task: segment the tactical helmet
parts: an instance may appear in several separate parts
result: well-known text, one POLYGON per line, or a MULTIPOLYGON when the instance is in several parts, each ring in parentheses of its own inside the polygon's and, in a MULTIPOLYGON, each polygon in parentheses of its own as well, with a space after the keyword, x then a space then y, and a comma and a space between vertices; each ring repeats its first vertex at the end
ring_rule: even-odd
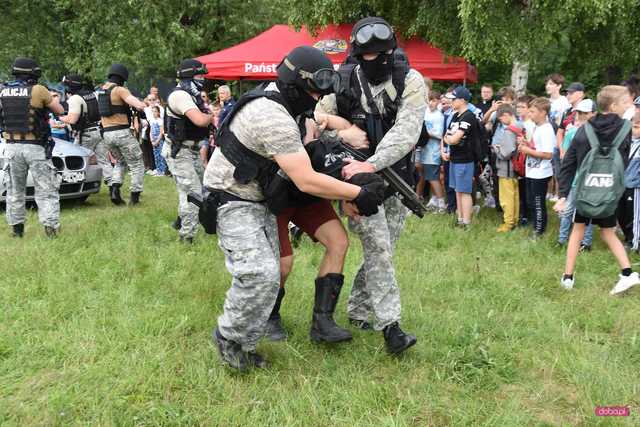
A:
POLYGON ((81 75, 77 74, 69 74, 64 76, 62 80, 63 85, 68 88, 68 90, 72 91, 76 91, 81 89, 85 83, 85 79, 81 75))
POLYGON ((277 67, 278 80, 287 85, 291 85, 303 90, 323 94, 327 94, 337 90, 340 82, 339 74, 334 69, 332 63, 326 55, 318 49, 308 46, 301 46, 292 50, 277 67))
POLYGON ((127 68, 123 65, 118 63, 115 63, 111 65, 111 66, 108 73, 108 78, 114 75, 119 77, 125 81, 127 81, 129 73, 127 68))
POLYGON ((362 19, 355 24, 350 35, 351 53, 355 56, 361 55, 365 53, 371 53, 384 52, 397 48, 397 41, 392 28, 383 18, 377 17, 368 17, 362 19))
POLYGON ((208 73, 207 67, 199 61, 195 59, 184 59, 180 64, 177 70, 177 77, 180 79, 188 79, 192 78, 197 75, 203 75, 208 73))
POLYGON ((17 57, 13 63, 11 72, 13 76, 23 75, 27 75, 32 77, 36 79, 40 78, 41 74, 41 70, 37 62, 33 59, 25 57, 17 57))

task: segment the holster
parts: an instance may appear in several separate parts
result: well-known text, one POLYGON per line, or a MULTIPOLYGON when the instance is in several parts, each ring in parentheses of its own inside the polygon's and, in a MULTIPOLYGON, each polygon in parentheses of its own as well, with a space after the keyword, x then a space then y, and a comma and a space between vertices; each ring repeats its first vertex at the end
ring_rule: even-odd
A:
POLYGON ((55 142, 56 141, 51 138, 49 138, 44 147, 45 149, 45 157, 48 161, 52 158, 52 154, 55 147, 55 142))

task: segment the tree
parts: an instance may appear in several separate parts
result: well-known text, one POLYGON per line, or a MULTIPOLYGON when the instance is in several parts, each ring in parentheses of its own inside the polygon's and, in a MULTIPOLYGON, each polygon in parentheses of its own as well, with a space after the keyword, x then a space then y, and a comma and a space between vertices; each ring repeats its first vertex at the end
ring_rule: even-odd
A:
POLYGON ((130 68, 133 82, 146 87, 150 78, 175 76, 175 67, 184 58, 196 56, 226 47, 250 37, 283 19, 279 0, 220 0, 204 2, 200 0, 179 0, 171 2, 151 2, 144 0, 112 0, 108 2, 98 2, 94 0, 35 0, 29 1, 5 0, 0 17, 0 69, 7 70, 13 58, 19 55, 33 56, 39 60, 46 79, 57 81, 68 71, 79 71, 99 81, 103 80, 108 66, 113 62, 122 62, 130 68))
POLYGON ((531 71, 538 75, 545 71, 568 70, 572 78, 593 78, 594 74, 602 74, 608 64, 614 63, 627 72, 638 65, 640 54, 636 48, 639 36, 634 24, 640 17, 640 0, 566 0, 559 2, 536 0, 469 0, 449 1, 445 0, 427 1, 409 0, 400 2, 389 0, 362 1, 340 0, 318 0, 311 5, 301 0, 289 0, 290 21, 296 25, 321 26, 333 22, 352 22, 366 15, 383 16, 405 36, 420 36, 452 55, 462 55, 479 66, 497 64, 513 67, 513 77, 520 83, 526 82, 526 75, 531 71), (594 52, 601 53, 595 59, 594 52))

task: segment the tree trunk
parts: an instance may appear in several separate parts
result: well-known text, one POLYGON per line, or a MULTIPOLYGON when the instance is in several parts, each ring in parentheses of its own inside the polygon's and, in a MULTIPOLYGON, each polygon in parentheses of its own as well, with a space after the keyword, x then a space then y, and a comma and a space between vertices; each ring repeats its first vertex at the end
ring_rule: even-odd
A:
POLYGON ((525 94, 527 85, 529 70, 529 62, 522 62, 515 60, 512 65, 511 84, 515 90, 518 97, 525 94))

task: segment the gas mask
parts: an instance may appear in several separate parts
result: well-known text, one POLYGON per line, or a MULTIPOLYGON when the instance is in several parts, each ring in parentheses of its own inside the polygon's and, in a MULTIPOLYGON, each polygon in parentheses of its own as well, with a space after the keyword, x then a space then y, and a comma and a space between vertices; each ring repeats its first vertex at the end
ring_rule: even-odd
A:
POLYGON ((393 66, 393 53, 379 53, 375 59, 371 60, 366 60, 361 56, 358 57, 358 61, 365 76, 370 83, 374 85, 378 85, 391 78, 393 66))

